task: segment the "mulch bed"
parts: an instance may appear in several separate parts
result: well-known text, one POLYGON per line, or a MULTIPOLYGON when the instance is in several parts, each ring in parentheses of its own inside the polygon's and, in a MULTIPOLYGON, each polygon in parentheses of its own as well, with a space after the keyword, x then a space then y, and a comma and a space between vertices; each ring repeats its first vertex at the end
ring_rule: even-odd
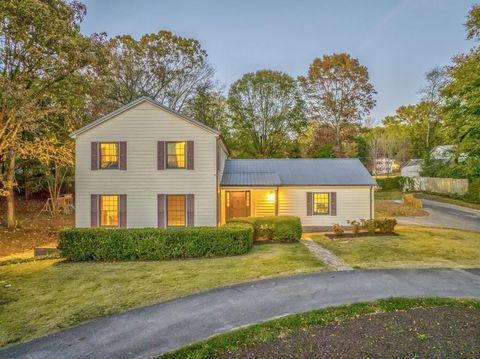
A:
POLYGON ((40 246, 56 246, 58 233, 60 229, 73 226, 74 222, 73 215, 60 215, 56 217, 52 217, 47 214, 38 215, 45 202, 44 200, 34 199, 29 200, 17 199, 16 205, 17 211, 18 227, 14 230, 8 230, 4 225, 6 214, 6 202, 4 198, 0 196, 0 257, 28 251, 40 246))
POLYGON ((480 358, 480 310, 471 308, 438 307, 416 309, 405 311, 375 314, 347 320, 337 323, 293 333, 273 341, 254 345, 244 351, 224 354, 221 358, 405 358, 480 358))
POLYGON ((353 239, 361 237, 376 237, 393 236, 397 236, 400 234, 396 233, 378 233, 372 234, 365 232, 361 232, 355 236, 353 233, 346 233, 342 235, 337 235, 333 233, 324 233, 325 236, 331 239, 353 239))

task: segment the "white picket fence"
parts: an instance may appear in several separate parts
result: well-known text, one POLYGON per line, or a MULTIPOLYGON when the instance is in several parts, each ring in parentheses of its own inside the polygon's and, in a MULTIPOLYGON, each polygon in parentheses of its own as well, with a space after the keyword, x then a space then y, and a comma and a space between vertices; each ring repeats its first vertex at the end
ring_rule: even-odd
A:
POLYGON ((468 190, 468 179, 439 178, 429 177, 418 177, 413 179, 413 189, 418 191, 422 191, 442 193, 453 193, 461 195, 465 194, 468 190))

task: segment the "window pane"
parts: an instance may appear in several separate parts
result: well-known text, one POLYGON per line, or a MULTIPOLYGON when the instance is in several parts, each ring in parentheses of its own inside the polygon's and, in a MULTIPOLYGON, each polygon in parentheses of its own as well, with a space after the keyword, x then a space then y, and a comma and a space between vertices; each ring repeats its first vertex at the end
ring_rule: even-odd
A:
POLYGON ((167 195, 167 226, 171 227, 180 226, 186 226, 185 195, 167 195))
POLYGON ((118 148, 117 143, 101 143, 100 146, 100 168, 105 169, 114 168, 118 168, 118 148))
POLYGON ((100 225, 103 226, 114 227, 118 226, 118 196, 114 195, 107 196, 100 196, 100 225))
POLYGON ((185 152, 186 142, 168 142, 167 145, 167 168, 185 168, 185 152))
POLYGON ((328 193, 314 193, 313 204, 313 210, 314 214, 328 214, 329 212, 329 197, 328 193))

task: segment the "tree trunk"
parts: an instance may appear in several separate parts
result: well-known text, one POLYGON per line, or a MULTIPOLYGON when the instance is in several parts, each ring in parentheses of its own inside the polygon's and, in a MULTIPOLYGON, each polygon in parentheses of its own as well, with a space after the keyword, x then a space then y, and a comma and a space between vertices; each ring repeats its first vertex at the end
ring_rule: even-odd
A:
POLYGON ((17 220, 16 221, 15 202, 15 154, 13 150, 10 150, 9 156, 9 160, 7 171, 7 213, 7 225, 10 230, 16 228, 17 220))

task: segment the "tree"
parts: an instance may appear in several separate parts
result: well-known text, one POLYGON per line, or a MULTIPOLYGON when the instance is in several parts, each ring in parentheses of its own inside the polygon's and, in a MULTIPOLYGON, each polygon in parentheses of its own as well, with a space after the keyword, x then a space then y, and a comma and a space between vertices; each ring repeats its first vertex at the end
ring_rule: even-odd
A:
POLYGON ((321 58, 316 58, 310 66, 306 77, 299 77, 305 98, 307 113, 310 119, 333 127, 335 131, 335 143, 336 151, 343 151, 344 145, 345 131, 351 130, 351 124, 358 127, 364 117, 368 115, 376 103, 374 99, 375 90, 370 82, 367 68, 359 63, 358 59, 353 58, 346 53, 326 55, 321 58))
POLYGON ((383 123, 386 128, 398 133, 404 132, 410 140, 408 148, 410 156, 414 158, 427 158, 434 146, 440 144, 443 140, 443 135, 439 120, 432 120, 433 116, 432 113, 437 113, 438 109, 436 104, 432 102, 422 101, 415 105, 402 106, 397 109, 395 115, 391 116, 386 116, 383 123))
POLYGON ((237 152, 239 156, 251 156, 259 158, 278 157, 285 157, 292 149, 292 143, 305 126, 306 122, 303 111, 303 104, 299 90, 294 79, 284 73, 270 70, 262 70, 255 73, 248 73, 234 83, 229 90, 228 100, 229 112, 232 123, 232 134, 234 138, 233 147, 237 152))
POLYGON ((224 137, 228 137, 229 133, 229 128, 227 112, 227 105, 226 98, 220 93, 216 91, 213 91, 207 88, 201 88, 191 100, 187 104, 182 112, 186 115, 220 132, 224 137))
MULTIPOLYGON (((480 70, 480 48, 474 47, 469 53, 458 56, 454 59, 454 64, 449 69, 450 80, 441 93, 445 100, 445 106, 446 128, 456 147, 457 160, 460 154, 465 154, 467 158, 464 171, 475 177, 480 177, 480 70)), ((480 41, 480 5, 474 5, 470 11, 466 22, 467 38, 480 41)))
POLYGON ((192 100, 200 89, 211 88, 214 71, 207 61, 207 54, 198 41, 177 36, 167 31, 161 31, 157 33, 143 35, 138 41, 127 35, 118 36, 110 41, 111 57, 109 70, 107 76, 107 82, 111 84, 110 97, 116 104, 126 104, 142 96, 147 96, 176 111, 181 111, 186 103, 192 100))
POLYGON ((25 1, 5 0, 0 3, 0 157, 0 161, 6 163, 5 170, 0 176, 2 186, 1 194, 7 196, 7 220, 9 229, 16 226, 14 194, 16 163, 17 158, 25 153, 25 142, 29 136, 35 136, 35 132, 47 118, 57 113, 67 112, 68 108, 62 106, 62 99, 69 98, 73 101, 81 97, 78 92, 73 92, 72 88, 81 90, 88 86, 86 82, 82 82, 83 76, 91 71, 92 66, 97 59, 98 49, 101 45, 101 36, 86 37, 81 34, 79 25, 85 14, 85 7, 77 1, 68 4, 60 0, 38 1, 25 1))

